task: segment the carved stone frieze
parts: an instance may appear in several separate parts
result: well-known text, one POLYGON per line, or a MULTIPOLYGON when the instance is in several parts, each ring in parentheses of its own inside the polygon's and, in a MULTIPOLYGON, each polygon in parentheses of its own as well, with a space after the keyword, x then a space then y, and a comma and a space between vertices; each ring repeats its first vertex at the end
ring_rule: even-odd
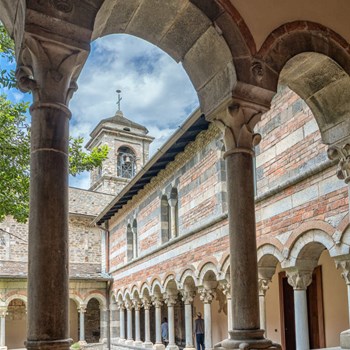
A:
POLYGON ((231 299, 231 284, 228 282, 223 282, 225 283, 221 283, 220 282, 219 287, 223 293, 226 297, 227 299, 231 299))
POLYGON ((261 135, 254 132, 254 127, 260 120, 262 113, 259 109, 251 105, 246 105, 237 103, 230 106, 214 120, 215 124, 221 129, 224 139, 226 151, 225 156, 234 153, 238 153, 242 152, 247 153, 254 154, 254 148, 261 140, 261 135))
POLYGON ((212 289, 200 288, 198 292, 199 292, 200 298, 200 299, 203 303, 208 304, 212 303, 212 302, 215 298, 216 294, 214 290, 212 289))
POLYGON ((341 146, 336 145, 329 147, 327 151, 328 157, 331 160, 338 160, 338 165, 336 173, 337 177, 341 180, 343 180, 348 184, 350 180, 350 143, 346 143, 342 146, 341 146))
POLYGON ((292 269, 287 269, 286 272, 288 279, 288 283, 292 286, 294 290, 306 290, 309 285, 311 284, 312 280, 312 271, 306 270, 301 270, 294 268, 290 268, 292 269))

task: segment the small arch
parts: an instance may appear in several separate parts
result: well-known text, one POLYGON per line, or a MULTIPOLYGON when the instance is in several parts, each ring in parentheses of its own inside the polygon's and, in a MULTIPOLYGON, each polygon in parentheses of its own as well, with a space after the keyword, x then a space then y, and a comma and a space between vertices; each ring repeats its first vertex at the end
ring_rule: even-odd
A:
POLYGON ((106 299, 104 295, 97 293, 92 293, 88 295, 87 296, 84 301, 84 304, 87 305, 90 300, 94 298, 97 299, 100 305, 100 307, 105 308, 106 308, 107 302, 106 304, 106 299))
POLYGON ((146 283, 148 282, 144 282, 141 287, 140 292, 140 294, 141 298, 146 296, 150 296, 151 292, 150 292, 151 290, 148 284, 146 283))
POLYGON ((129 179, 133 178, 136 174, 136 156, 134 151, 128 146, 121 146, 118 148, 117 155, 117 176, 120 177, 124 178, 129 179))
POLYGON ((281 251, 275 245, 268 243, 259 247, 257 251, 258 266, 275 266, 279 263, 281 263, 284 259, 281 251))
POLYGON ((165 278, 164 279, 163 286, 163 290, 166 291, 169 287, 169 285, 171 289, 177 288, 177 282, 175 277, 175 273, 173 272, 168 272, 165 278))
POLYGON ((180 288, 184 288, 185 284, 186 284, 186 280, 191 279, 192 279, 195 286, 199 285, 198 284, 198 278, 197 278, 195 270, 193 266, 191 266, 185 270, 180 276, 179 280, 179 284, 180 288))
POLYGON ((133 285, 133 287, 131 289, 131 293, 132 299, 139 298, 140 292, 139 294, 139 289, 137 285, 133 285))
POLYGON ((5 304, 7 308, 11 302, 12 301, 16 299, 23 301, 25 304, 26 306, 27 304, 27 296, 20 294, 14 294, 10 296, 5 300, 5 304))
POLYGON ((161 232, 161 242, 162 244, 168 242, 170 238, 170 208, 167 196, 164 193, 161 197, 160 204, 160 212, 161 232))
POLYGON ((73 300, 76 303, 77 307, 77 308, 82 305, 84 304, 82 299, 78 296, 74 294, 69 294, 69 299, 73 300))
POLYGON ((133 260, 134 256, 134 234, 130 223, 129 225, 128 223, 126 231, 127 250, 127 261, 129 261, 133 260))
POLYGON ((178 216, 179 204, 178 191, 176 187, 172 187, 169 197, 170 209, 170 237, 172 238, 176 238, 174 237, 178 236, 179 226, 178 228, 179 220, 178 216))
POLYGON ((151 285, 151 294, 154 295, 156 294, 156 290, 161 293, 163 292, 163 290, 159 277, 156 277, 152 280, 151 285))
POLYGON ((209 272, 211 276, 213 274, 215 277, 215 279, 220 279, 219 274, 217 267, 217 264, 215 264, 211 261, 206 261, 199 269, 199 285, 203 285, 205 280, 205 277, 209 275, 208 274, 209 272))
POLYGON ((225 255, 224 255, 220 263, 220 267, 219 269, 224 277, 228 276, 230 273, 230 255, 229 253, 225 255))

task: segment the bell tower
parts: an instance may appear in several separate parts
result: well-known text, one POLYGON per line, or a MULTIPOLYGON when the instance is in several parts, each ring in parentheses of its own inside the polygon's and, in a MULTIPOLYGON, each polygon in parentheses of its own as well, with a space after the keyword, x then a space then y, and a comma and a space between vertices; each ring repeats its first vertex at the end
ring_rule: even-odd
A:
POLYGON ((100 192, 117 195, 145 164, 149 158, 149 145, 155 139, 148 135, 147 128, 130 120, 125 117, 120 109, 120 90, 117 90, 118 96, 118 110, 115 115, 109 118, 101 120, 90 134, 91 138, 85 147, 89 150, 97 146, 108 145, 109 149, 109 153, 107 158, 103 163, 101 167, 93 170, 90 174, 90 190, 100 192))

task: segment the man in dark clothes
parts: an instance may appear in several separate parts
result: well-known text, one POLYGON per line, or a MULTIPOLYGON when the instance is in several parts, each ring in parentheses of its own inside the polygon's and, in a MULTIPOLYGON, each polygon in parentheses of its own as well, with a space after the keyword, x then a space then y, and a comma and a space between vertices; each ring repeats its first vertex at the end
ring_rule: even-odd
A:
POLYGON ((196 339, 197 349, 198 350, 203 350, 205 349, 204 340, 204 321, 200 312, 197 313, 197 318, 195 321, 195 329, 194 331, 196 339))

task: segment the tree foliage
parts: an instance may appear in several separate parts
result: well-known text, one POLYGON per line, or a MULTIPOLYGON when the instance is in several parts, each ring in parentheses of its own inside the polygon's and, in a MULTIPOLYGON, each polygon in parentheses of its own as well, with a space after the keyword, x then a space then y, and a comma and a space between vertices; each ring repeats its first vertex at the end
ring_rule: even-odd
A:
MULTIPOLYGON (((9 101, 5 95, 0 95, 0 222, 6 215, 12 215, 18 222, 26 222, 29 211, 30 146, 30 126, 26 121, 25 114, 28 108, 28 104, 23 102, 17 103, 9 101)), ((70 138, 69 149, 69 166, 70 174, 74 176, 84 171, 89 171, 96 167, 99 167, 106 158, 108 154, 108 146, 103 146, 93 149, 89 154, 83 150, 83 137, 77 138, 70 138)), ((8 88, 13 88, 15 84, 14 72, 7 69, 7 63, 14 62, 14 46, 12 41, 7 34, 4 27, 0 24, 0 53, 2 68, 0 65, 0 87, 8 88)))

